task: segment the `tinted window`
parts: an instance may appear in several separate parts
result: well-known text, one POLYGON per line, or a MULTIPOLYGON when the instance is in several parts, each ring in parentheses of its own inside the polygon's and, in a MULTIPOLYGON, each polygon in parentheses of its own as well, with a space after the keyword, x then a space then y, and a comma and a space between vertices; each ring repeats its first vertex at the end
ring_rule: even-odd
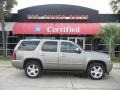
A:
POLYGON ((19 47, 18 46, 18 50, 30 51, 35 50, 35 49, 38 45, 40 41, 22 41, 19 47))
POLYGON ((0 43, 2 43, 2 31, 0 31, 0 43))
POLYGON ((3 49, 3 45, 4 44, 0 43, 0 49, 3 49))
POLYGON ((62 42, 61 45, 61 52, 76 53, 77 53, 76 48, 78 47, 73 44, 68 42, 62 42))
POLYGON ((48 41, 44 43, 42 47, 42 51, 51 52, 57 52, 57 42, 55 41, 48 41))

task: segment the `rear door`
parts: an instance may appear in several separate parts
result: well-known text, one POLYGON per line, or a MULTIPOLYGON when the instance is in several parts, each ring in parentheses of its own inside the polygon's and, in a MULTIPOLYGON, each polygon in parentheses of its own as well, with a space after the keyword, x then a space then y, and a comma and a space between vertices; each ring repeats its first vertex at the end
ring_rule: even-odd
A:
POLYGON ((41 48, 40 54, 40 58, 42 58, 43 65, 44 69, 58 69, 58 41, 44 41, 41 48))

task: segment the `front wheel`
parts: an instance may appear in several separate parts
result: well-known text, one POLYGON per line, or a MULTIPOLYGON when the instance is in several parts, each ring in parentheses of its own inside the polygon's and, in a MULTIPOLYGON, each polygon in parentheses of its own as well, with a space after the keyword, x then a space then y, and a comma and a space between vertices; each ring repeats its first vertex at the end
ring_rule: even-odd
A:
POLYGON ((25 70, 26 77, 27 76, 30 78, 35 78, 39 76, 41 71, 41 67, 40 67, 39 63, 35 62, 30 62, 26 65, 25 70))
POLYGON ((94 63, 90 64, 87 70, 87 74, 89 78, 90 76, 90 78, 95 80, 99 80, 103 78, 105 74, 105 68, 102 64, 98 63, 94 63))

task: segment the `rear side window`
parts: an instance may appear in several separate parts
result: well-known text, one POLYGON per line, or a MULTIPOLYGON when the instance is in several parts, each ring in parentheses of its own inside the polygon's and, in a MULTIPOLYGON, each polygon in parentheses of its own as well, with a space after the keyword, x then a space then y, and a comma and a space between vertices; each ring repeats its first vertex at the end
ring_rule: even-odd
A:
POLYGON ((22 41, 19 47, 18 46, 18 50, 28 51, 32 51, 36 49, 36 48, 40 42, 41 41, 22 41))
POLYGON ((57 42, 55 41, 48 41, 44 42, 44 43, 42 47, 42 51, 51 52, 57 52, 57 42))

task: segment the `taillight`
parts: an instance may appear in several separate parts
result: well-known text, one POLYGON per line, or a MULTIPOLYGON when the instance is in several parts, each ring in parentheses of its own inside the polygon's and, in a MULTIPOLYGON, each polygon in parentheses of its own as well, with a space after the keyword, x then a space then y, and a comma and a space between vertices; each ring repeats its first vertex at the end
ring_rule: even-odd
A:
POLYGON ((13 60, 16 60, 16 52, 14 50, 12 57, 13 60))

